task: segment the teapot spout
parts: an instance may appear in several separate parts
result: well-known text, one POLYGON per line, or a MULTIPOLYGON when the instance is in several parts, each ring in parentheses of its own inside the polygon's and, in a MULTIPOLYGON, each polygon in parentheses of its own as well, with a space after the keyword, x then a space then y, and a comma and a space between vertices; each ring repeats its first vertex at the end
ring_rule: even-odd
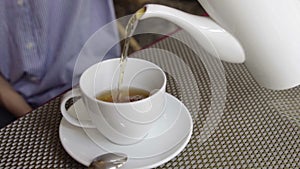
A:
POLYGON ((149 18, 161 18, 169 21, 177 25, 188 32, 188 33, 192 35, 198 43, 200 45, 208 52, 213 56, 221 59, 221 60, 233 63, 241 63, 245 61, 245 56, 244 51, 242 47, 235 37, 234 37, 228 32, 221 27, 208 17, 203 17, 189 14, 173 8, 161 5, 153 4, 149 4, 144 7, 144 13, 140 17, 140 21, 149 18))

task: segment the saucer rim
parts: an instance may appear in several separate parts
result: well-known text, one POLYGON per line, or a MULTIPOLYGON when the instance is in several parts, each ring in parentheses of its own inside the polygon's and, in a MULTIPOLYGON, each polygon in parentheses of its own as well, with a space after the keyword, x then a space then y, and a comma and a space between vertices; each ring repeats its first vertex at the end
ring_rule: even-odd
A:
MULTIPOLYGON (((187 114, 190 126, 190 129, 188 135, 187 133, 185 137, 183 137, 181 141, 177 143, 174 147, 163 153, 158 155, 159 156, 167 156, 149 165, 150 164, 139 167, 148 168, 152 168, 157 167, 169 161, 175 157, 186 147, 190 140, 193 133, 193 120, 191 116, 190 112, 180 100, 174 96, 168 93, 166 93, 167 98, 170 97, 175 100, 176 100, 176 102, 183 105, 186 109, 185 113, 187 114), (164 155, 167 154, 169 155, 164 155)), ((70 124, 69 123, 63 116, 62 118, 59 127, 59 134, 60 142, 66 152, 76 161, 85 166, 88 166, 88 162, 86 160, 79 158, 80 157, 73 152, 75 151, 70 151, 65 142, 62 141, 62 136, 63 138, 62 131, 63 123, 65 123, 70 124)), ((94 141, 89 139, 85 132, 82 128, 69 124, 74 128, 71 130, 76 130, 83 131, 86 136, 86 140, 87 139, 95 146, 97 145, 94 141)), ((150 159, 155 157, 148 157, 146 158, 133 158, 134 160, 139 161, 143 161, 143 159, 150 159)), ((102 152, 106 151, 101 148, 100 149, 104 151, 102 152)))

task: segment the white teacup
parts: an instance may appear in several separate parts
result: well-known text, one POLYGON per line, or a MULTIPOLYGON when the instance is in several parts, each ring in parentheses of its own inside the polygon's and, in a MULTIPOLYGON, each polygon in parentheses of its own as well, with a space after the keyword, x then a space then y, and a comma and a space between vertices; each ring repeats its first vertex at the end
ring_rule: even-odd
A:
POLYGON ((132 58, 128 58, 125 70, 124 79, 122 85, 126 87, 132 87, 146 90, 150 92, 150 96, 139 101, 120 103, 107 102, 95 99, 100 92, 116 89, 119 78, 120 66, 120 59, 117 58, 104 61, 96 64, 90 67, 81 75, 79 83, 79 89, 75 89, 71 92, 67 93, 62 100, 61 107, 61 111, 65 119, 70 123, 76 126, 86 128, 96 128, 109 140, 117 144, 126 145, 136 143, 143 139, 164 111, 165 103, 165 99, 166 77, 162 69, 156 65, 146 60, 132 58), (77 96, 81 96, 88 112, 76 112, 79 117, 86 113, 89 115, 90 121, 81 120, 70 115, 65 107, 68 100, 77 96))

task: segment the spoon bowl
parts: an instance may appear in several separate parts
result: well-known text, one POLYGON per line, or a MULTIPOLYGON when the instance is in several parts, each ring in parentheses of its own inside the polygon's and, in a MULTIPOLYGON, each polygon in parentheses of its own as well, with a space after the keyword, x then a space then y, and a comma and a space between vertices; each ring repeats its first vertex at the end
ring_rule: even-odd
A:
POLYGON ((96 157, 93 160, 88 168, 89 169, 116 169, 124 165, 127 161, 127 155, 122 153, 106 153, 108 154, 103 154, 96 157))

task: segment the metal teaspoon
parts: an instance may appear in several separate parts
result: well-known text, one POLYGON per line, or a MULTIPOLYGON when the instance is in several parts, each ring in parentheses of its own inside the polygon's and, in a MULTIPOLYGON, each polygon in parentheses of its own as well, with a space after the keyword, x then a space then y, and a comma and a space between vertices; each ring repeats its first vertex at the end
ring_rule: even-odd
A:
POLYGON ((106 154, 105 154, 95 157, 88 168, 89 169, 116 169, 122 166, 126 163, 127 159, 127 155, 122 153, 108 153, 106 154))

